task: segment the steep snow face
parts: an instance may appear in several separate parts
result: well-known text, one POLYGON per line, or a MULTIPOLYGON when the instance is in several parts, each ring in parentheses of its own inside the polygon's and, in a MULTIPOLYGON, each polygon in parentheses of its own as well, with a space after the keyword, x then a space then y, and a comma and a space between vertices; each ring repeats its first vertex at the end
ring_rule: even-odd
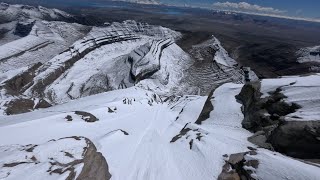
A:
POLYGON ((74 23, 61 22, 56 20, 68 20, 68 18, 72 18, 72 16, 62 11, 55 9, 49 9, 42 7, 36 7, 21 5, 12 5, 1 3, 0 6, 0 37, 0 64, 1 62, 0 71, 1 73, 10 70, 27 66, 39 62, 43 63, 49 60, 68 47, 77 40, 83 37, 90 29, 90 27, 74 23))
POLYGON ((320 46, 315 46, 313 47, 309 47, 300 49, 297 53, 298 57, 299 55, 298 62, 303 63, 312 62, 316 62, 320 63, 320 46))
POLYGON ((274 92, 278 87, 281 91, 286 97, 284 101, 290 103, 295 103, 301 106, 297 111, 286 116, 286 120, 293 121, 314 121, 319 119, 320 115, 320 74, 316 74, 308 76, 300 77, 299 76, 293 77, 284 77, 277 79, 268 79, 262 80, 262 84, 261 91, 264 95, 264 96, 268 96, 268 92, 274 92))
POLYGON ((49 41, 45 39, 30 35, 30 36, 25 37, 20 39, 6 44, 2 46, 0 46, 0 61, 4 61, 13 57, 19 54, 23 53, 27 51, 31 51, 36 48, 39 47, 48 45, 49 41))
MULTIPOLYGON (((185 81, 185 76, 187 76, 186 70, 191 66, 192 60, 190 56, 186 53, 177 45, 173 43, 164 49, 163 50, 161 56, 159 60, 159 70, 147 79, 144 79, 136 84, 136 86, 141 87, 152 90, 162 97, 167 97, 173 95, 177 95, 194 94, 195 87, 190 86, 189 83, 185 81)), ((198 90, 196 88, 196 93, 198 90)))
POLYGON ((0 3, 0 15, 1 17, 0 22, 7 22, 14 21, 20 19, 30 19, 28 18, 35 19, 49 20, 68 19, 73 17, 69 14, 60 10, 54 9, 50 9, 40 6, 36 7, 25 5, 11 5, 4 3, 0 3))
MULTIPOLYGON (((139 87, 158 89, 157 93, 164 89, 164 86, 168 86, 169 92, 168 96, 177 91, 172 89, 178 86, 182 78, 182 72, 191 59, 188 55, 179 48, 174 42, 181 37, 181 33, 159 26, 154 26, 129 20, 121 23, 116 22, 104 27, 93 27, 89 33, 85 36, 71 45, 65 51, 61 52, 68 44, 83 35, 82 32, 87 29, 81 25, 52 21, 35 21, 29 35, 1 46, 3 50, 1 56, 2 61, 1 68, 6 71, 16 68, 21 68, 39 62, 44 63, 39 68, 32 70, 28 79, 22 83, 18 82, 19 86, 13 88, 22 96, 18 97, 12 97, 12 88, 8 89, 9 78, 2 82, 2 105, 6 104, 13 99, 45 98, 49 102, 54 104, 67 102, 71 100, 90 95, 117 89, 127 88, 145 80, 139 87), (49 61, 46 59, 54 54, 58 54, 49 61), (173 67, 177 64, 179 68, 173 67)), ((10 79, 19 77, 23 73, 18 73, 10 79)), ((179 88, 180 94, 185 88, 179 88)), ((11 84, 10 87, 17 85, 11 84)))
MULTIPOLYGON (((185 74, 186 81, 191 85, 188 86, 197 87, 194 89, 202 95, 206 95, 210 93, 214 89, 225 83, 229 82, 238 83, 244 83, 244 74, 234 59, 231 58, 226 50, 222 46, 218 39, 212 36, 212 38, 197 45, 193 45, 189 52, 194 58, 194 61, 190 67, 185 74)), ((251 72, 252 76, 252 80, 258 79, 254 72, 251 72)))
MULTIPOLYGON (((160 84, 151 87, 155 88, 161 85, 166 85, 170 82, 170 86, 176 86, 181 77, 175 74, 181 74, 184 65, 178 66, 178 70, 173 70, 172 64, 187 64, 190 59, 178 46, 174 44, 174 40, 180 37, 180 34, 166 28, 137 23, 133 21, 126 21, 121 24, 115 23, 103 28, 94 27, 88 35, 76 42, 66 51, 53 58, 39 69, 33 81, 33 85, 29 87, 25 94, 30 97, 35 96, 44 96, 53 103, 60 103, 81 97, 112 90, 130 87, 139 82, 152 76, 153 81, 160 84), (170 54, 166 54, 166 49, 171 49, 170 54), (159 71, 160 76, 154 75, 159 71), (88 66, 95 67, 87 69, 88 66), (81 78, 78 74, 82 74, 81 78), (166 73, 161 75, 162 72, 166 73)), ((151 88, 146 84, 145 88, 151 88)))
MULTIPOLYGON (((45 89, 45 94, 51 96, 55 103, 60 103, 85 96, 91 95, 116 89, 120 89, 130 87, 134 85, 134 81, 130 78, 130 63, 127 62, 126 56, 138 46, 148 42, 145 40, 136 40, 134 41, 119 42, 100 47, 88 54, 83 58, 75 63, 73 67, 68 70, 45 89), (89 67, 95 67, 93 68, 87 68, 89 67)), ((41 81, 43 77, 38 80, 41 81)), ((37 78, 42 76, 41 74, 37 78)))
POLYGON ((220 42, 217 38, 213 37, 214 41, 213 44, 215 52, 216 50, 214 57, 214 61, 220 64, 225 66, 230 67, 237 65, 237 62, 229 56, 228 52, 223 48, 220 42))
POLYGON ((127 20, 121 23, 117 22, 115 22, 111 24, 111 28, 116 29, 124 29, 131 30, 138 34, 155 37, 156 38, 160 38, 164 39, 168 38, 174 40, 180 39, 182 35, 181 33, 170 29, 165 27, 159 26, 150 25, 146 23, 137 22, 133 20, 127 20))
POLYGON ((90 28, 85 26, 73 23, 69 23, 53 21, 52 22, 44 21, 32 21, 33 26, 27 36, 23 37, 16 37, 12 31, 6 32, 4 39, 1 39, 0 42, 3 40, 3 44, 0 47, 0 72, 4 72, 10 70, 23 67, 39 62, 43 63, 48 61, 59 53, 64 50, 74 42, 83 36, 90 28))

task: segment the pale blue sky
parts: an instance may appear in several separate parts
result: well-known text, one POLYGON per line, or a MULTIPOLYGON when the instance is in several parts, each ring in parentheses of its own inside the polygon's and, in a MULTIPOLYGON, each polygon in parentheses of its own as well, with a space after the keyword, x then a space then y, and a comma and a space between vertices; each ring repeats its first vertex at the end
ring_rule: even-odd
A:
POLYGON ((295 16, 315 17, 320 18, 320 0, 159 0, 166 3, 192 4, 201 5, 201 4, 208 5, 215 4, 213 3, 219 2, 223 3, 228 1, 229 2, 233 3, 246 2, 250 4, 254 4, 258 5, 262 7, 271 7, 282 11, 286 11, 286 13, 284 14, 295 16))

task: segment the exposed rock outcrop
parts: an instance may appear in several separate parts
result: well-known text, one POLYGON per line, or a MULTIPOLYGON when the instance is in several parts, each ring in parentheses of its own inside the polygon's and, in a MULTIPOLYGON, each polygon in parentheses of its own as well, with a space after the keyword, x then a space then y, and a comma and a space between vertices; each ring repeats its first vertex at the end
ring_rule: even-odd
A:
POLYGON ((281 87, 277 88, 274 92, 269 92, 269 96, 263 98, 261 97, 262 93, 260 92, 261 86, 261 82, 255 81, 257 82, 253 82, 245 84, 240 93, 240 94, 235 97, 243 104, 244 119, 242 123, 243 127, 253 132, 257 132, 258 131, 263 130, 267 127, 278 124, 282 121, 284 116, 294 112, 301 107, 297 104, 293 103, 290 104, 285 102, 284 99, 287 97, 281 93, 281 87))
POLYGON ((0 147, 0 152, 7 155, 0 160, 0 166, 2 171, 2 175, 7 174, 3 179, 9 178, 14 179, 27 170, 31 170, 37 173, 32 173, 27 176, 31 179, 34 178, 38 179, 40 175, 42 179, 47 179, 53 176, 57 177, 61 176, 66 177, 67 180, 83 180, 88 179, 105 180, 109 180, 111 176, 107 162, 100 152, 98 152, 94 144, 89 139, 82 137, 78 137, 68 137, 50 141, 46 143, 37 145, 31 144, 25 146, 21 145, 3 146, 0 147), (44 167, 49 167, 49 169, 39 168, 39 166, 44 167), (22 166, 18 168, 15 166, 22 166), (82 166, 82 169, 78 168, 82 166))
POLYGON ((211 99, 215 97, 213 97, 214 90, 212 90, 209 95, 200 114, 198 118, 195 123, 199 125, 201 125, 202 122, 206 120, 210 117, 210 113, 212 112, 214 108, 212 103, 211 100, 211 99))
POLYGON ((272 132, 268 138, 268 140, 273 146, 276 151, 295 157, 305 159, 320 159, 320 121, 285 121, 276 128, 272 132))
POLYGON ((230 156, 226 155, 224 155, 226 160, 225 159, 225 164, 221 173, 218 178, 218 180, 253 180, 257 179, 251 175, 255 173, 253 169, 257 169, 259 165, 258 161, 253 159, 251 160, 246 160, 245 157, 247 155, 257 155, 257 152, 254 150, 251 151, 242 153, 232 154, 230 156))
POLYGON ((5 106, 6 107, 5 112, 8 115, 20 114, 32 111, 34 106, 34 101, 30 99, 26 99, 20 98, 22 99, 15 99, 11 101, 6 103, 5 106))
POLYGON ((111 174, 110 174, 108 165, 106 160, 100 152, 97 152, 97 150, 94 144, 88 139, 86 139, 87 144, 87 148, 84 155, 83 161, 84 165, 79 175, 76 179, 79 180, 86 180, 90 179, 101 180, 107 180, 111 179, 111 174))
POLYGON ((13 99, 5 103, 4 107, 6 115, 12 115, 26 113, 34 110, 37 109, 47 108, 53 106, 45 100, 43 99, 37 99, 39 100, 24 98, 23 97, 21 98, 13 99))
POLYGON ((261 114, 266 113, 262 110, 260 102, 259 104, 261 94, 260 90, 261 86, 261 82, 255 82, 244 85, 239 95, 235 97, 243 104, 244 121, 243 119, 242 124, 242 126, 247 129, 255 131, 260 127, 263 126, 262 122, 260 121, 264 120, 260 118, 261 114))
POLYGON ((21 36, 19 37, 24 37, 28 35, 31 32, 33 25, 34 27, 35 21, 31 21, 29 22, 18 22, 14 31, 14 35, 21 36))
POLYGON ((287 98, 282 92, 282 87, 278 87, 275 91, 269 92, 269 96, 262 97, 260 82, 253 82, 245 85, 244 86, 240 94, 236 97, 243 105, 244 119, 242 123, 243 127, 255 133, 252 137, 248 138, 249 141, 261 147, 277 151, 293 157, 305 159, 319 159, 320 157, 319 151, 320 147, 320 143, 319 139, 320 135, 320 123, 318 120, 310 121, 302 121, 304 120, 294 121, 290 120, 285 116, 295 112, 302 107, 294 103, 288 103, 284 100, 287 98))
POLYGON ((132 67, 131 72, 134 76, 136 83, 151 76, 161 68, 160 64, 160 60, 162 53, 163 49, 164 49, 169 46, 173 43, 172 40, 168 39, 166 40, 153 41, 149 49, 148 53, 144 54, 137 59, 133 58, 132 67))
MULTIPOLYGON (((35 76, 36 73, 35 73, 38 68, 43 64, 41 63, 40 62, 33 65, 25 71, 23 73, 19 74, 8 80, 4 82, 2 88, 4 88, 6 89, 6 93, 12 95, 20 95, 30 84, 35 76)), ((1 89, 1 85, 0 87, 1 89)))
POLYGON ((186 71, 191 75, 186 77, 188 82, 192 85, 200 88, 200 95, 208 95, 212 90, 217 88, 221 85, 228 82, 239 83, 243 83, 243 71, 237 66, 236 61, 231 58, 227 52, 222 46, 220 42, 217 38, 213 37, 206 41, 196 45, 193 45, 192 48, 188 51, 194 59, 194 64, 186 71))

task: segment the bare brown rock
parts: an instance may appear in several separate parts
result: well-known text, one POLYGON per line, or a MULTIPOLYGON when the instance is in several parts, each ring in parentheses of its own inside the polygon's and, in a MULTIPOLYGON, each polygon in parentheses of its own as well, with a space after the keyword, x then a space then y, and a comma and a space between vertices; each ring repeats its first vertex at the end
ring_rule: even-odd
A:
POLYGON ((99 180, 109 180, 111 177, 111 173, 110 175, 108 165, 106 161, 106 160, 100 152, 97 152, 97 150, 93 143, 89 140, 87 139, 88 148, 85 150, 84 159, 84 164, 83 168, 81 172, 77 178, 77 180, 86 180, 90 179, 99 180))
POLYGON ((15 99, 5 104, 5 105, 7 108, 5 109, 5 113, 8 115, 20 114, 32 111, 34 106, 34 101, 29 99, 24 99, 20 98, 22 99, 15 99))

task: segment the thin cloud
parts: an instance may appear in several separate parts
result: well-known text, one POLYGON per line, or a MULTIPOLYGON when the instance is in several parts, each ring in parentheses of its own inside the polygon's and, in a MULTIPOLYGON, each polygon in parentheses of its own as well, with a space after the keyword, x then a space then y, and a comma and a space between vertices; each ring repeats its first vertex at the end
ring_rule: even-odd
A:
POLYGON ((281 10, 270 7, 263 7, 258 5, 252 4, 245 2, 234 3, 230 2, 226 1, 228 2, 217 2, 213 4, 213 7, 228 10, 234 10, 246 12, 264 13, 271 14, 269 13, 276 14, 281 14, 287 12, 282 10, 281 10))

